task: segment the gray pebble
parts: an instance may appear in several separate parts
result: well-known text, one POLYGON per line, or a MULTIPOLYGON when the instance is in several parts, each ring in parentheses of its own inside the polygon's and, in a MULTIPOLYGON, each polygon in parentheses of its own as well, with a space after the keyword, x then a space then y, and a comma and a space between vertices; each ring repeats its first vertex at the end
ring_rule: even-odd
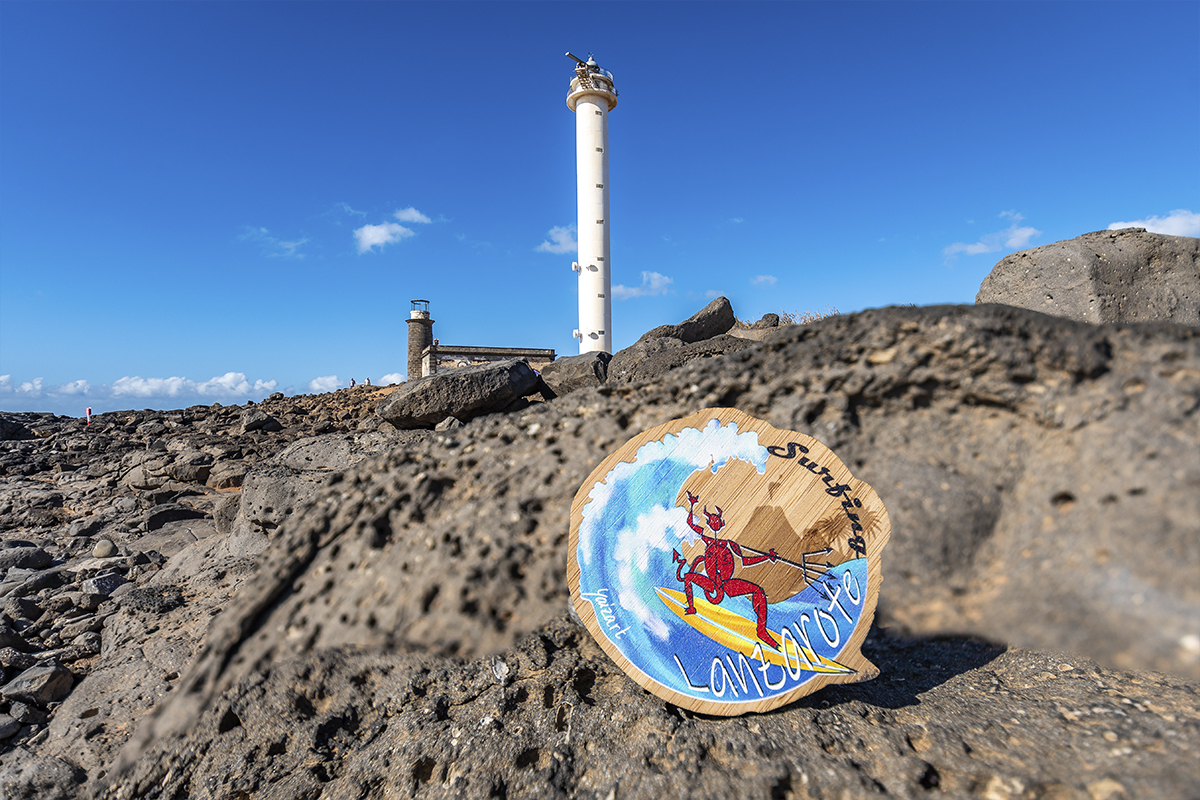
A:
POLYGON ((117 552, 116 546, 110 541, 106 539, 101 539, 96 544, 92 551, 92 555, 97 558, 108 558, 114 556, 117 552))

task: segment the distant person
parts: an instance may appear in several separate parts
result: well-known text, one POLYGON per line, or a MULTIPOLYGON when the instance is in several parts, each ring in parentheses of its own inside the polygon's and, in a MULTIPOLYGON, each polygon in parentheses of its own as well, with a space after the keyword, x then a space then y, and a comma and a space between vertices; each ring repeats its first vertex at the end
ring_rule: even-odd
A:
POLYGON ((371 380, 368 376, 364 382, 366 386, 371 386, 371 380))
POLYGON ((357 385, 355 379, 351 378, 350 383, 350 387, 353 388, 357 385))

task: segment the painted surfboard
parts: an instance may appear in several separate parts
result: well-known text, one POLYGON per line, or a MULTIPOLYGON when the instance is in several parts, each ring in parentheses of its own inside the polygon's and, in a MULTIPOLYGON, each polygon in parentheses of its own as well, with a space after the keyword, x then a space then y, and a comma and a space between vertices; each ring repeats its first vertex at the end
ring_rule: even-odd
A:
MULTIPOLYGON (((719 644, 752 657, 758 657, 778 666, 785 666, 783 646, 777 648, 763 642, 757 637, 755 621, 713 604, 702 598, 694 598, 695 614, 685 614, 686 603, 684 592, 660 587, 655 591, 667 607, 695 629, 719 644)), ((852 674, 854 670, 829 659, 820 656, 801 644, 789 654, 799 668, 814 672, 830 674, 852 674)), ((783 639, 782 632, 772 632, 777 641, 783 639)))
POLYGON ((731 715, 770 710, 834 684, 868 680, 879 673, 860 650, 873 619, 882 577, 881 553, 890 535, 889 517, 877 494, 819 441, 802 433, 779 429, 735 409, 706 409, 640 433, 603 460, 582 485, 572 504, 567 578, 575 611, 599 644, 631 679, 666 701, 704 714, 731 715))

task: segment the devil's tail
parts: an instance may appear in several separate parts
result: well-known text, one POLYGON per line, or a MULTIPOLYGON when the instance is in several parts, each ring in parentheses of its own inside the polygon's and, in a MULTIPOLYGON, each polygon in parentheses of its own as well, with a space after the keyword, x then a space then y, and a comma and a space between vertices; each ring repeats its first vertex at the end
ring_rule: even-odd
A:
POLYGON ((687 566, 688 561, 679 554, 677 550, 673 550, 673 561, 678 564, 677 571, 677 579, 679 582, 683 582, 684 578, 682 574, 683 569, 687 566))

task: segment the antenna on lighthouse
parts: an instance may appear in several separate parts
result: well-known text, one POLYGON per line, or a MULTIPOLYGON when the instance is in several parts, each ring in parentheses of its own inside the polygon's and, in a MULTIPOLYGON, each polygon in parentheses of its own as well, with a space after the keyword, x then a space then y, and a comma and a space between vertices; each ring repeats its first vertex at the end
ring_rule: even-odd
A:
POLYGON ((617 106, 618 95, 611 72, 601 69, 591 54, 586 62, 567 51, 567 56, 576 62, 575 76, 570 83, 566 104, 576 115, 578 242, 578 261, 571 266, 578 274, 579 304, 579 328, 573 333, 580 341, 580 353, 600 351, 612 353, 608 159, 608 113, 617 106))

